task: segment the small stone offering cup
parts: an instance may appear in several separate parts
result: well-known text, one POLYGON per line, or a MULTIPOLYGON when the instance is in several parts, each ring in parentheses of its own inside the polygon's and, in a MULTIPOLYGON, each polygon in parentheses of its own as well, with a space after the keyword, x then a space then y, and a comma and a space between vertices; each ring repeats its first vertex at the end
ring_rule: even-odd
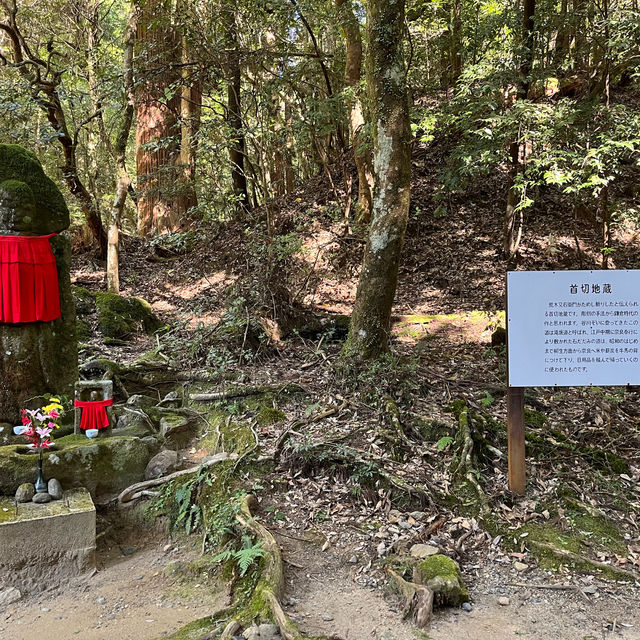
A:
POLYGON ((97 437, 99 432, 99 430, 97 429, 89 429, 85 431, 86 436, 91 439, 97 437))
POLYGON ((15 426, 13 427, 13 431, 15 435, 21 435, 26 431, 28 427, 26 426, 21 425, 19 426, 15 426))

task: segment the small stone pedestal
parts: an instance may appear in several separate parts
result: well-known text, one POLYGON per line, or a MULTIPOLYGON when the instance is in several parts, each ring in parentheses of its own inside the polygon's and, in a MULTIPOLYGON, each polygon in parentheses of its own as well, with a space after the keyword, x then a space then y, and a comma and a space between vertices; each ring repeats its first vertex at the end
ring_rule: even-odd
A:
POLYGON ((45 504, 24 503, 18 505, 11 499, 0 499, 0 590, 14 586, 23 593, 34 593, 59 584, 95 566, 96 513, 90 494, 86 489, 75 489, 65 492, 62 499, 45 504))

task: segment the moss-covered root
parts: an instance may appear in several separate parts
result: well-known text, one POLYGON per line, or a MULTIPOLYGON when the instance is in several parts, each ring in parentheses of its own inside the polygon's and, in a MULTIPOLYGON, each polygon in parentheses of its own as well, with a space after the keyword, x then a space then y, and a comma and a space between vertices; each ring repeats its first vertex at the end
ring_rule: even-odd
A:
POLYGON ((472 431, 471 416, 466 406, 460 410, 458 417, 458 429, 456 437, 456 443, 458 447, 458 454, 452 465, 451 470, 454 481, 467 484, 475 494, 479 509, 480 514, 483 515, 490 511, 486 496, 474 474, 474 443, 472 431))
POLYGON ((418 628, 424 629, 428 627, 431 620, 433 607, 434 593, 429 587, 404 580, 401 576, 389 567, 387 570, 396 588, 405 599, 405 604, 403 613, 405 618, 411 617, 418 628))
POLYGON ((324 640, 323 637, 308 638, 301 633, 295 623, 286 615, 281 606, 280 601, 284 594, 285 583, 284 578, 284 567, 279 546, 271 533, 259 522, 252 516, 252 508, 256 504, 255 497, 249 495, 242 501, 241 512, 236 517, 240 525, 254 534, 262 543, 265 554, 264 570, 252 596, 250 606, 260 603, 267 607, 277 625, 284 640, 324 640))
POLYGON ((440 606, 459 606, 468 600, 468 592, 462 578, 459 566, 456 561, 442 554, 436 554, 423 560, 413 568, 413 580, 416 584, 427 586, 434 594, 434 602, 440 606))
POLYGON ((384 400, 385 404, 386 420, 387 425, 379 427, 378 432, 379 436, 387 443, 392 453, 392 457, 397 460, 402 460, 404 456, 404 451, 408 451, 415 449, 415 445, 411 443, 404 431, 400 418, 400 411, 394 399, 390 395, 386 395, 384 400))
POLYGON ((196 474, 203 469, 229 461, 238 459, 238 455, 234 453, 227 453, 223 452, 213 456, 207 461, 199 465, 172 473, 166 476, 140 482, 130 486, 122 491, 118 497, 118 503, 122 504, 144 496, 144 491, 150 488, 165 484, 179 477, 196 474))
POLYGON ((532 540, 527 544, 541 557, 545 555, 553 557, 563 563, 570 563, 577 568, 588 571, 593 570, 600 571, 605 576, 611 579, 620 580, 625 580, 635 582, 640 582, 640 575, 636 572, 616 566, 600 562, 579 554, 563 549, 559 549, 548 543, 532 540))

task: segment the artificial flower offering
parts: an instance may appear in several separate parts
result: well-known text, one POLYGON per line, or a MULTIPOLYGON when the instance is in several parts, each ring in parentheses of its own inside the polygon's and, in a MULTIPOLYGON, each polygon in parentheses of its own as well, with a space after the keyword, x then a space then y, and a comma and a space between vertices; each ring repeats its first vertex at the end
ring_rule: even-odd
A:
POLYGON ((43 458, 42 457, 43 451, 49 450, 53 444, 51 433, 60 426, 57 421, 65 413, 59 398, 51 398, 49 404, 38 409, 28 409, 24 408, 21 410, 22 426, 14 427, 14 433, 25 436, 28 441, 28 448, 33 451, 39 453, 38 470, 38 477, 35 484, 36 493, 45 493, 47 488, 42 471, 43 458))

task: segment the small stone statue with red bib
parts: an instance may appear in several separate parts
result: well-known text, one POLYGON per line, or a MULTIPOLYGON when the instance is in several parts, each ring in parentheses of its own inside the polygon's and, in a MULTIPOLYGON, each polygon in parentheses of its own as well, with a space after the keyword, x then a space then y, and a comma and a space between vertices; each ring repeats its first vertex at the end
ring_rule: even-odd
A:
POLYGON ((75 326, 75 312, 70 283, 70 241, 62 233, 70 224, 69 213, 62 195, 53 181, 46 176, 36 156, 20 146, 0 144, 0 422, 15 423, 26 400, 47 393, 55 395, 71 395, 77 375, 77 344, 75 326))

